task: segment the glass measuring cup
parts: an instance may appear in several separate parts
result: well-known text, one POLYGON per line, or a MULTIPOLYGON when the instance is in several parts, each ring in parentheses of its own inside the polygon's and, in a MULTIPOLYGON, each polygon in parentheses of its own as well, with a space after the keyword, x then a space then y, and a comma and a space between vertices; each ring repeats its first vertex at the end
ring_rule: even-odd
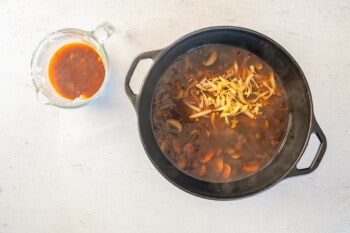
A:
POLYGON ((56 31, 46 36, 40 43, 33 54, 31 62, 31 75, 36 91, 38 101, 43 104, 53 105, 55 106, 67 108, 73 108, 83 106, 93 101, 101 95, 106 85, 110 75, 110 68, 107 53, 104 47, 104 43, 116 30, 112 24, 105 22, 100 25, 94 30, 90 32, 78 29, 69 28, 56 31), (87 98, 81 96, 74 99, 70 99, 65 97, 57 91, 50 79, 49 68, 51 60, 58 50, 64 46, 75 43, 84 44, 91 48, 101 57, 105 72, 103 81, 98 90, 91 97, 87 98))

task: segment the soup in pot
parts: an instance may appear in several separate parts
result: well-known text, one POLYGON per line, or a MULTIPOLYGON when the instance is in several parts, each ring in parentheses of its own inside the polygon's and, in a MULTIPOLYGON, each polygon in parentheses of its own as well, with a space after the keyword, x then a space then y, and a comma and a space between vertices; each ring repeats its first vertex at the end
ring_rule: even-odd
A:
POLYGON ((153 97, 152 116, 154 135, 160 149, 168 160, 181 171, 197 179, 213 182, 230 182, 248 177, 264 167, 273 160, 283 142, 288 123, 288 106, 286 93, 280 79, 270 66, 257 56, 246 50, 233 46, 218 44, 211 44, 191 50, 177 58, 164 72, 157 86, 153 97))

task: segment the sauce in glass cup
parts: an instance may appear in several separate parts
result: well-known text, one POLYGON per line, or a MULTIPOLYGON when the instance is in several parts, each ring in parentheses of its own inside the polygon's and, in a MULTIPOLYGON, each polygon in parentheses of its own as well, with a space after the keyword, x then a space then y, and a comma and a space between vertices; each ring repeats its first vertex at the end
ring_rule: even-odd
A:
POLYGON ((65 108, 73 108, 83 106, 98 98, 104 89, 109 78, 109 62, 107 53, 104 47, 104 43, 113 33, 116 29, 109 23, 103 23, 91 32, 85 31, 78 29, 64 29, 51 33, 44 38, 34 52, 31 63, 33 84, 36 88, 37 96, 39 102, 65 108))

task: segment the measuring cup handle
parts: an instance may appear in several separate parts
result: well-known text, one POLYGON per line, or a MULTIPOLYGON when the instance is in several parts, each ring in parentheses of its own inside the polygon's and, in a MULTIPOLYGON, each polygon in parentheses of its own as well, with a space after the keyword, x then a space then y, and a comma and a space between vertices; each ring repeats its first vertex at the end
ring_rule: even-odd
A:
MULTIPOLYGON (((95 37, 100 44, 103 45, 108 38, 112 35, 114 35, 112 34, 118 30, 109 22, 105 22, 96 27, 96 29, 91 32, 95 37)), ((121 34, 123 34, 122 32, 121 34)))

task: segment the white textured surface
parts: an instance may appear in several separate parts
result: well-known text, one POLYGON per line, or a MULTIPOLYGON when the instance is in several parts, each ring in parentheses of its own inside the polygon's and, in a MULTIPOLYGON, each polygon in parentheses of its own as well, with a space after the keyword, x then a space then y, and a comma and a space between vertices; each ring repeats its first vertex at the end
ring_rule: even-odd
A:
POLYGON ((162 232, 204 233, 219 232, 315 232, 319 233, 340 232, 350 232, 350 115, 350 86, 349 82, 350 66, 350 2, 346 0, 322 1, 295 0, 291 1, 171 1, 149 0, 145 1, 101 0, 20 1, 0 0, 0 180, 0 233, 29 233, 162 232), (320 166, 314 173, 285 180, 265 192, 241 200, 224 202, 204 200, 185 193, 166 181, 156 170, 146 156, 139 139, 136 115, 123 89, 124 77, 132 60, 138 53, 164 47, 183 35, 196 29, 214 25, 232 25, 246 27, 260 31, 277 41, 289 51, 301 66, 308 80, 312 92, 316 117, 328 140, 328 149, 320 166), (128 31, 126 37, 113 36, 106 44, 112 67, 112 76, 107 90, 99 101, 82 109, 68 110, 39 105, 36 100, 30 77, 30 60, 33 50, 45 35, 57 29, 72 27, 91 30, 102 21, 108 21, 128 31))

